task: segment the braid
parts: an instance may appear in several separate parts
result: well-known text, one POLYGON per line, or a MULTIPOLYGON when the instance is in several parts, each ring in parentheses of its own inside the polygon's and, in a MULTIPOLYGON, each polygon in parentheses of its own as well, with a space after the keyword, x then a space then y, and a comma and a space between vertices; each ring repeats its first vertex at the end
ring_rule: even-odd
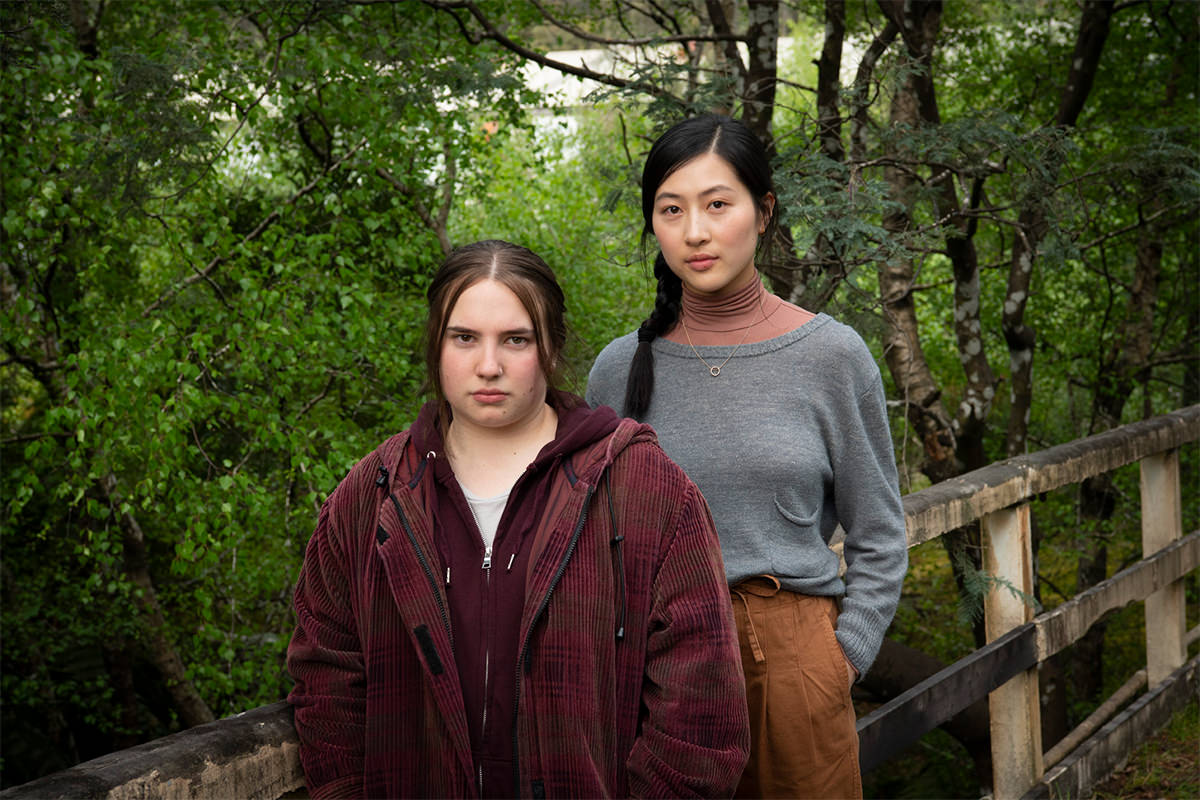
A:
POLYGON ((651 344, 654 339, 669 332, 677 321, 681 312, 682 282, 670 269, 660 250, 655 260, 654 274, 657 280, 657 289, 654 309, 638 329, 638 343, 628 374, 623 412, 625 416, 641 419, 648 410, 654 387, 654 360, 651 344))

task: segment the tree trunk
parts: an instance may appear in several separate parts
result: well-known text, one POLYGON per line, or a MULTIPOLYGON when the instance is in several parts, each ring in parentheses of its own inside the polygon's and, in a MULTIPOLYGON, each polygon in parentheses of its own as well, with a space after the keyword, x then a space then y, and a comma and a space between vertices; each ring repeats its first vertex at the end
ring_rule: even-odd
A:
POLYGON ((840 71, 845 32, 845 0, 825 0, 825 33, 821 55, 818 60, 818 77, 816 98, 818 114, 818 138, 822 154, 835 162, 842 162, 845 155, 841 137, 842 117, 839 109, 840 71))
MULTIPOLYGON (((954 299, 954 323, 959 359, 964 371, 965 383, 963 398, 954 419, 958 459, 967 471, 981 467, 990 462, 984 450, 984 437, 995 391, 995 379, 982 339, 980 276, 974 238, 976 225, 960 204, 957 188, 958 173, 950 166, 932 165, 934 171, 930 183, 936 188, 934 215, 945 232, 945 249, 952 265, 955 284, 954 299)), ((912 79, 921 121, 927 126, 940 126, 941 122, 932 70, 933 53, 940 30, 942 7, 940 2, 908 3, 881 2, 881 7, 901 32, 909 57, 918 68, 912 79)), ((982 177, 975 181, 967 208, 977 207, 982 193, 982 177)))
MULTIPOLYGON (((912 290, 914 274, 911 258, 890 260, 880 271, 880 291, 886 318, 891 326, 885 338, 885 356, 895 384, 902 392, 910 424, 924 445, 926 459, 920 470, 935 483, 963 473, 961 431, 942 405, 938 388, 921 350, 912 290)), ((881 0, 880 7, 900 32, 909 55, 919 68, 911 70, 892 101, 891 124, 913 128, 940 122, 930 69, 933 48, 941 20, 941 3, 906 3, 881 0)), ((978 271, 973 246, 951 233, 956 283, 956 318, 964 367, 975 370, 978 383, 987 384, 994 380, 982 349, 978 319, 979 309, 978 271)), ((979 526, 968 526, 939 537, 949 557, 962 603, 979 606, 983 600, 967 592, 965 574, 981 568, 979 526)), ((914 179, 908 170, 890 166, 884 172, 894 200, 903 208, 884 217, 883 227, 899 239, 910 227, 911 193, 914 179)), ((977 439, 966 451, 982 466, 986 461, 982 447, 983 417, 978 417, 970 432, 977 439)), ((971 628, 977 647, 987 642, 982 619, 978 616, 971 628)), ((896 153, 897 162, 917 163, 922 159, 918 153, 896 153)), ((951 176, 947 174, 952 208, 958 210, 951 176)))
MULTIPOLYGON (((921 468, 934 484, 962 472, 956 460, 955 436, 949 416, 941 404, 941 394, 922 351, 912 292, 914 273, 912 259, 906 256, 894 256, 879 267, 880 298, 888 328, 884 336, 884 354, 889 371, 903 399, 909 423, 924 447, 926 459, 921 468)), ((905 170, 890 166, 883 171, 897 209, 884 217, 883 226, 888 232, 899 238, 909 230, 913 177, 905 170)), ((891 120, 894 125, 918 126, 920 122, 914 78, 910 77, 898 90, 891 105, 891 120)))
MULTIPOLYGON (((1107 539, 1096 529, 1111 516, 1115 506, 1115 494, 1110 476, 1106 474, 1084 481, 1080 486, 1080 513, 1083 523, 1081 530, 1085 537, 1077 564, 1075 594, 1079 594, 1107 578, 1107 539)), ((1107 622, 1102 620, 1095 623, 1072 647, 1071 682, 1077 700, 1089 701, 1098 699, 1103 687, 1103 666, 1104 646, 1107 622)))
POLYGON ((131 514, 121 511, 121 499, 116 489, 116 478, 110 474, 102 482, 101 487, 107 501, 122 527, 126 576, 141 590, 139 601, 143 613, 146 637, 143 642, 152 661, 162 676, 182 720, 186 726, 191 727, 213 721, 215 717, 188 676, 185 665, 167 634, 165 620, 148 566, 145 537, 137 521, 131 514))
MULTIPOLYGON (((835 293, 846 272, 836 244, 820 234, 802 258, 793 256, 793 240, 790 231, 781 226, 773 252, 779 260, 768 260, 759 266, 771 282, 773 291, 793 303, 813 311, 823 310, 835 293)), ((845 34, 845 0, 825 0, 825 35, 821 55, 818 61, 817 99, 818 113, 818 139, 822 154, 831 161, 842 163, 846 157, 841 138, 841 114, 839 109, 840 83, 840 66, 845 34)))
POLYGON ((777 56, 779 32, 779 0, 748 0, 747 7, 748 18, 746 83, 743 89, 743 120, 767 146, 769 156, 773 156, 775 152, 772 129, 772 120, 775 104, 777 77, 777 56))
MULTIPOLYGON (((1002 328, 1009 351, 1010 373, 1010 408, 1006 437, 1006 451, 1009 456, 1021 455, 1027 451, 1033 383, 1032 374, 1036 333, 1024 320, 1038 249, 1047 229, 1043 192, 1033 190, 1026 198, 1018 216, 1017 236, 1012 249, 1002 328)), ((1062 127, 1074 127, 1090 93, 1108 35, 1113 5, 1109 0, 1089 0, 1084 4, 1067 81, 1061 97, 1054 123, 1062 127)), ((1053 181, 1061 165, 1059 151, 1051 150, 1053 162, 1047 165, 1048 180, 1053 181)))
MULTIPOLYGON (((1070 732, 1069 717, 1068 679, 1070 662, 1069 650, 1061 651, 1040 664, 1038 669, 1042 742, 1043 750, 1048 750, 1070 732)), ((1030 513, 1031 539, 1034 544, 1033 556, 1035 565, 1037 561, 1036 544, 1041 541, 1042 533, 1036 513, 1030 513)), ((1042 581, 1034 581, 1034 598, 1040 606, 1044 606, 1042 581)))

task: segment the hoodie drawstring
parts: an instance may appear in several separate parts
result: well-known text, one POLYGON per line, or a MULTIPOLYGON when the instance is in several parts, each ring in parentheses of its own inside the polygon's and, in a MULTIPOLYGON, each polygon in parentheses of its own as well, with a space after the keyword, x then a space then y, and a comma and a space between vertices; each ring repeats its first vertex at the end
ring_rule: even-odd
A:
POLYGON ((614 548, 616 569, 619 585, 619 600, 618 623, 615 636, 617 641, 622 641, 625 636, 626 592, 623 559, 623 552, 622 543, 625 537, 620 534, 617 529, 613 497, 611 486, 610 473, 606 469, 604 476, 609 509, 610 523, 613 535, 609 545, 614 548))

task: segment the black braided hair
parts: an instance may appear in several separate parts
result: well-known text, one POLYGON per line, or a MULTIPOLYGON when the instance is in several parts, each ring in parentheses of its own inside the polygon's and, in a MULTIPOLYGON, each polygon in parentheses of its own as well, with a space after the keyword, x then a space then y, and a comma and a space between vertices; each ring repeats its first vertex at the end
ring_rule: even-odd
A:
POLYGON ((631 363, 626 386, 623 415, 640 420, 647 412, 653 392, 654 380, 654 359, 651 344, 655 338, 670 331, 677 321, 681 312, 682 282, 670 269, 660 250, 656 257, 654 265, 654 275, 657 281, 657 289, 654 309, 638 329, 638 345, 631 363))

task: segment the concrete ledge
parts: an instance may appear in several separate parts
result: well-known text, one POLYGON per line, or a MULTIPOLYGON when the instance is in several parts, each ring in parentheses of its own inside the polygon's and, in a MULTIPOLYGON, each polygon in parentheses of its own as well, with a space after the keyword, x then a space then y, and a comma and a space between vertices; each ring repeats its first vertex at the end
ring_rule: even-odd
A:
POLYGON ((236 798, 274 800, 304 785, 291 706, 281 701, 114 753, 0 792, 0 800, 14 800, 26 798, 76 800, 101 797, 107 800, 145 800, 152 797, 167 800, 229 800, 236 798))

